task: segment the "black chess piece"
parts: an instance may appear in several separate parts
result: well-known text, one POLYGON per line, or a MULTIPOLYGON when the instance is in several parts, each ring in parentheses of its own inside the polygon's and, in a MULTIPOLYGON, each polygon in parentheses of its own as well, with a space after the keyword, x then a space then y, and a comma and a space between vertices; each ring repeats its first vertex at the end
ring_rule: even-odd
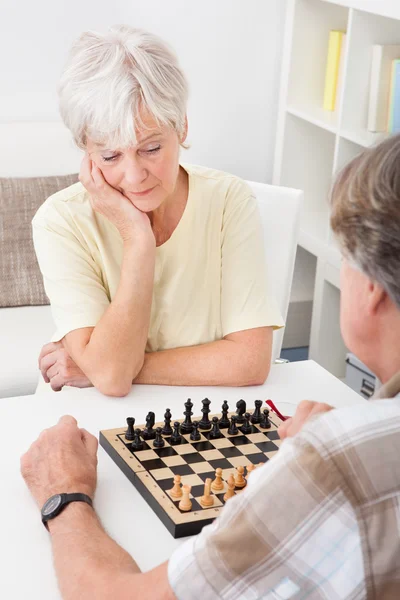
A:
POLYGON ((163 439, 161 434, 162 430, 161 427, 157 427, 155 431, 155 439, 153 443, 153 447, 156 448, 160 448, 164 447, 165 443, 164 439, 163 439))
POLYGON ((255 400, 255 409, 251 417, 251 423, 255 424, 259 424, 260 423, 262 419, 261 410, 262 404, 262 400, 255 400))
POLYGON ((249 413, 245 413, 245 420, 244 424, 240 427, 240 431, 244 434, 247 434, 245 435, 252 433, 253 429, 251 424, 250 421, 250 415, 249 413))
POLYGON ((198 430, 199 428, 199 424, 197 421, 193 421, 193 430, 190 435, 190 440, 193 441, 198 441, 201 439, 201 435, 198 430))
POLYGON ((181 432, 185 434, 190 433, 192 432, 193 428, 193 424, 191 420, 191 416, 193 413, 191 409, 192 409, 193 405, 190 398, 185 402, 185 410, 183 414, 184 414, 185 418, 184 422, 181 425, 181 432))
POLYGON ((230 426, 228 430, 228 434, 232 435, 236 435, 239 433, 239 429, 238 429, 236 424, 237 422, 237 417, 236 415, 232 415, 231 418, 231 422, 230 426))
POLYGON ((211 422, 209 419, 208 415, 210 411, 209 407, 211 402, 208 398, 206 398, 202 400, 202 402, 203 408, 202 406, 201 412, 203 413, 203 417, 199 423, 199 428, 203 430, 207 430, 211 428, 211 422))
POLYGON ((172 445, 176 445, 181 444, 182 440, 182 436, 180 434, 180 424, 177 420, 174 424, 174 429, 170 439, 170 444, 172 445))
POLYGON ((223 437, 223 435, 220 430, 219 425, 219 421, 217 416, 212 417, 212 429, 209 435, 209 439, 217 439, 223 437))
POLYGON ((246 411, 246 402, 242 399, 237 402, 236 406, 237 410, 237 423, 241 424, 244 423, 245 419, 244 415, 246 411))
POLYGON ((230 419, 229 421, 228 414, 229 406, 227 401, 226 400, 223 402, 222 409, 222 415, 219 421, 219 425, 220 429, 224 429, 228 428, 230 424, 230 419))
POLYGON ((146 418, 146 426, 143 431, 142 435, 143 439, 148 440, 154 439, 155 437, 155 432, 153 428, 154 427, 155 419, 155 413, 153 412, 149 412, 146 418))
POLYGON ((263 414, 263 416, 259 426, 263 429, 267 429, 271 428, 271 422, 269 419, 269 415, 270 411, 268 409, 264 409, 263 414))
POLYGON ((162 429, 162 434, 165 435, 171 435, 172 433, 172 429, 170 424, 172 416, 169 408, 167 408, 165 413, 164 416, 164 426, 162 429))
POLYGON ((128 428, 125 433, 125 438, 130 441, 134 440, 134 428, 135 418, 131 417, 129 417, 125 420, 127 421, 128 428))
POLYGON ((141 429, 137 428, 134 433, 134 440, 131 445, 131 449, 135 451, 139 451, 143 449, 143 443, 141 439, 140 440, 141 433, 141 429))

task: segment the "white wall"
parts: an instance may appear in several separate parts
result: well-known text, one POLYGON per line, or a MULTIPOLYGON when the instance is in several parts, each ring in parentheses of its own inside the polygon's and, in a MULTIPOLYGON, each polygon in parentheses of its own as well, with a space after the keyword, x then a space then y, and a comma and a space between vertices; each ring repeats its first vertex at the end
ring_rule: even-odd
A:
POLYGON ((101 0, 3 0, 0 6, 0 122, 15 121, 52 121, 59 120, 55 87, 69 47, 74 39, 85 29, 103 30, 109 25, 123 22, 150 30, 162 36, 175 48, 190 83, 189 120, 189 142, 192 148, 184 154, 184 160, 230 171, 248 179, 271 182, 281 56, 286 0, 162 0, 116 0, 112 3, 101 0))

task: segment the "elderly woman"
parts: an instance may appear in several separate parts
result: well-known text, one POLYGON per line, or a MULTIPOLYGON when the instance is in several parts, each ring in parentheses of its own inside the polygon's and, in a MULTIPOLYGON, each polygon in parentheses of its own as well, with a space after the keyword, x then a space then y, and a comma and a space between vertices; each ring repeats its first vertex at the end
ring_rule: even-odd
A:
MULTIPOLYGON (((380 399, 334 410, 329 406, 307 402, 300 405, 294 418, 286 422, 279 432, 285 439, 277 456, 250 475, 246 489, 230 501, 214 524, 176 549, 169 561, 145 573, 140 573, 135 561, 105 533, 91 506, 82 502, 74 502, 48 522, 59 582, 64 598, 75 598, 77 588, 81 598, 114 598, 128 594, 133 599, 150 600, 156 596, 165 600, 284 598, 306 597, 310 600, 367 598, 392 599, 400 597, 400 547, 399 524, 400 490, 400 174, 400 135, 364 152, 346 168, 334 187, 332 224, 343 249, 341 309, 341 327, 346 343, 379 377, 384 384, 379 393, 380 399)), ((78 426, 72 417, 65 416, 32 446, 22 460, 22 472, 40 508, 53 493, 82 492, 93 498, 96 485, 96 439, 78 426)))
POLYGON ((234 176, 211 169, 180 163, 179 154, 187 135, 187 83, 173 53, 159 38, 141 30, 119 25, 103 35, 93 32, 84 33, 73 47, 59 86, 61 114, 77 145, 85 152, 78 183, 52 196, 40 208, 33 221, 34 243, 57 330, 52 342, 44 347, 38 360, 44 378, 55 391, 66 385, 82 387, 92 385, 107 395, 126 396, 133 382, 151 384, 244 386, 264 383, 269 371, 273 328, 282 326, 282 319, 266 284, 263 240, 256 200, 246 184, 234 176))

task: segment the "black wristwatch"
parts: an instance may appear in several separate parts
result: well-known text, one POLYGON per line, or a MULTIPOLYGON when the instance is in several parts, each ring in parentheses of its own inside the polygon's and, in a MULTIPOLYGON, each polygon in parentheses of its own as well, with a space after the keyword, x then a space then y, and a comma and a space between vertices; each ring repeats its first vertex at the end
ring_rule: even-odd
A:
POLYGON ((47 500, 43 506, 41 510, 42 522, 48 530, 48 526, 47 522, 52 519, 59 515, 62 510, 70 503, 75 501, 84 502, 88 504, 93 508, 92 500, 88 495, 80 493, 63 493, 54 495, 47 500))

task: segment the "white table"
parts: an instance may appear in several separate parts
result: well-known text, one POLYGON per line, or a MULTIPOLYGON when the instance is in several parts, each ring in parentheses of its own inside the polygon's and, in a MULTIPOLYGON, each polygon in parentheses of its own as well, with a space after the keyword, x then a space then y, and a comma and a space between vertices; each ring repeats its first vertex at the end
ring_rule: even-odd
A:
MULTIPOLYGON (((194 403, 194 415, 200 415, 201 401, 206 396, 212 400, 212 411, 219 411, 223 400, 227 399, 232 409, 238 399, 243 398, 251 404, 256 398, 264 399, 271 398, 283 414, 293 414, 296 404, 303 399, 324 401, 338 407, 365 402, 361 397, 313 361, 306 361, 273 366, 267 383, 262 386, 244 388, 140 386, 133 386, 130 396, 120 399, 104 397, 94 389, 82 390, 70 389, 57 393, 51 391, 31 396, 0 399, 0 471, 1 475, 0 514, 0 597, 8 600, 28 598, 35 600, 56 600, 60 598, 52 565, 49 535, 41 523, 39 513, 19 473, 19 458, 43 429, 53 425, 64 414, 72 414, 82 426, 98 437, 99 430, 123 426, 127 416, 135 416, 137 424, 144 423, 147 412, 152 409, 156 414, 156 420, 162 420, 166 406, 171 408, 173 418, 181 418, 185 401, 189 396, 194 403)), ((142 570, 147 570, 166 560, 183 540, 175 540, 128 480, 100 447, 98 486, 95 502, 96 509, 106 529, 135 559, 142 570)))

